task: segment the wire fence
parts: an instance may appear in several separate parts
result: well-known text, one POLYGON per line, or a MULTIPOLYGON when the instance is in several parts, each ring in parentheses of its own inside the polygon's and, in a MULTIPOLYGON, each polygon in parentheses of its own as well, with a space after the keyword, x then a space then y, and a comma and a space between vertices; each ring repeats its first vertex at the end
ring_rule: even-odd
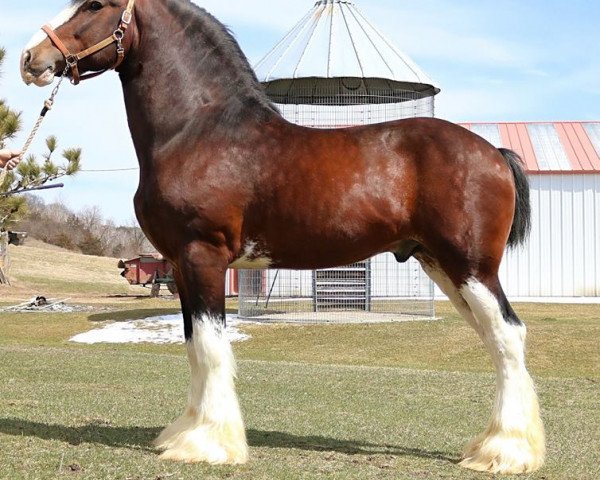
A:
POLYGON ((286 104, 278 105, 283 116, 288 120, 301 125, 319 128, 336 128, 379 123, 393 119, 413 117, 430 117, 433 107, 431 98, 411 102, 374 105, 333 106, 327 105, 293 105, 286 104))
POLYGON ((240 270, 239 275, 239 313, 242 317, 275 322, 332 322, 391 321, 407 319, 431 318, 435 316, 433 284, 421 269, 417 261, 413 259, 403 264, 398 263, 392 254, 384 254, 359 263, 332 269, 309 271, 275 270, 240 270))
POLYGON ((400 86, 381 79, 363 79, 341 78, 339 79, 308 79, 280 80, 266 84, 266 90, 271 99, 275 102, 286 119, 300 125, 321 128, 334 128, 377 123, 392 120, 417 117, 434 117, 434 90, 430 88, 409 89, 406 85, 400 86))

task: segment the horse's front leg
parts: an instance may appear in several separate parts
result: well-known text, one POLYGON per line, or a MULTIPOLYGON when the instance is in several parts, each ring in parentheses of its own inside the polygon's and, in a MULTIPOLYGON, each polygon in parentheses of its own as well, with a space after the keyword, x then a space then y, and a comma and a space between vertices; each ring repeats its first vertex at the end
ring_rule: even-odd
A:
POLYGON ((187 408, 181 417, 163 431, 156 441, 157 448, 164 450, 161 458, 189 462, 207 462, 213 464, 239 464, 247 461, 248 450, 244 426, 234 386, 235 362, 230 344, 225 334, 225 279, 227 260, 219 250, 207 245, 196 243, 187 248, 178 265, 176 275, 183 313, 187 350, 191 373, 191 386, 187 408))

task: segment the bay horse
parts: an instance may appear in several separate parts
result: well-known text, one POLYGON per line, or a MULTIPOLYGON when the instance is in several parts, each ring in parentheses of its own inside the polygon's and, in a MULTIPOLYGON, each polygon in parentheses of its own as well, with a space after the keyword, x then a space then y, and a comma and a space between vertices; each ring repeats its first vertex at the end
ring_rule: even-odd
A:
POLYGON ((506 245, 515 246, 526 239, 530 223, 529 186, 519 157, 450 122, 423 117, 345 129, 309 129, 287 122, 266 95, 233 35, 214 17, 188 0, 73 0, 69 7, 33 38, 23 52, 21 65, 23 81, 44 87, 62 72, 78 84, 83 74, 117 68, 122 84, 129 125, 140 167, 140 179, 134 206, 141 226, 156 248, 173 264, 180 294, 191 381, 189 404, 181 417, 163 431, 155 443, 165 459, 240 464, 249 458, 245 430, 234 386, 235 366, 231 348, 222 331, 225 323, 225 277, 227 268, 320 269, 353 263, 383 252, 392 252, 401 263, 414 256, 483 340, 497 372, 496 398, 489 427, 466 447, 461 465, 470 469, 498 473, 532 472, 542 465, 545 453, 544 432, 533 382, 526 369, 524 351, 526 328, 509 304, 498 279, 498 270, 506 245))

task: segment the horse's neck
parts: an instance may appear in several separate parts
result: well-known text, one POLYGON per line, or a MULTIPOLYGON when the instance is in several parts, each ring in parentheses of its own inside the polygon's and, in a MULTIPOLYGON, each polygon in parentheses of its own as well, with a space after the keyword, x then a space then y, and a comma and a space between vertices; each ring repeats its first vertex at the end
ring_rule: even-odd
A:
POLYGON ((184 133, 195 132, 193 141, 210 141, 210 134, 224 135, 228 132, 216 132, 220 119, 234 117, 240 124, 230 130, 239 133, 243 127, 242 122, 260 121, 275 114, 269 105, 263 105, 260 100, 248 101, 257 92, 239 90, 234 87, 235 81, 241 73, 236 70, 234 62, 223 61, 221 52, 214 45, 215 39, 209 37, 210 33, 196 32, 195 38, 189 39, 185 28, 174 32, 169 30, 175 22, 168 16, 173 14, 164 2, 147 2, 159 11, 151 12, 145 10, 139 14, 139 42, 130 54, 121 76, 130 129, 141 164, 159 161, 159 153, 166 150, 174 151, 182 148, 189 149, 190 136, 184 133), (242 110, 246 104, 259 111, 248 115, 242 110))

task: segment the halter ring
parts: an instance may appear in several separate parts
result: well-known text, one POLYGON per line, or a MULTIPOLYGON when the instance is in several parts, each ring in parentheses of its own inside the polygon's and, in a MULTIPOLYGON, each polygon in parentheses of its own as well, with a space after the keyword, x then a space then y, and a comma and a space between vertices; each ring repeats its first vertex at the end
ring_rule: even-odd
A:
POLYGON ((65 57, 66 64, 71 68, 75 67, 78 63, 78 59, 76 55, 72 55, 72 54, 65 57))

